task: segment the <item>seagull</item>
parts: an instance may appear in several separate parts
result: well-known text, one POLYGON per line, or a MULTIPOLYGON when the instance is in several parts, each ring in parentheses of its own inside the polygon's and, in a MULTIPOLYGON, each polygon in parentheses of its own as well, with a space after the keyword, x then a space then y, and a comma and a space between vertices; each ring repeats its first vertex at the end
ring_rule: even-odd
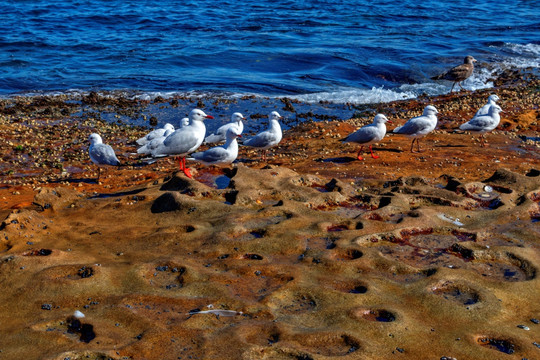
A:
POLYGON ((172 124, 168 123, 163 126, 163 128, 156 129, 150 132, 146 135, 136 140, 136 143, 141 146, 146 144, 156 138, 163 136, 163 135, 168 129, 172 129, 174 132, 174 127, 172 124))
POLYGON ((474 68, 474 64, 477 60, 470 56, 466 56, 463 64, 456 66, 445 72, 439 75, 435 76, 430 79, 435 80, 449 80, 454 82, 450 92, 452 92, 456 82, 462 90, 461 82, 465 80, 471 76, 473 72, 474 68))
POLYGON ((228 129, 234 126, 238 129, 239 134, 242 134, 244 127, 242 120, 246 120, 244 116, 238 112, 234 112, 231 117, 231 122, 224 125, 218 128, 215 133, 210 135, 205 138, 205 143, 216 143, 226 141, 226 134, 228 129))
POLYGON ((499 113, 504 111, 502 109, 499 105, 495 104, 489 106, 488 114, 484 115, 476 115, 470 120, 459 127, 461 130, 479 133, 481 138, 481 147, 485 147, 485 141, 484 134, 495 129, 499 125, 500 119, 499 113))
POLYGON ((262 160, 266 162, 266 153, 268 149, 277 145, 278 145, 282 138, 282 133, 280 125, 278 121, 282 116, 276 111, 272 111, 269 115, 270 122, 268 130, 262 132, 249 139, 242 144, 247 146, 259 148, 263 150, 262 160))
POLYGON ((499 97, 497 95, 493 94, 488 97, 488 103, 478 110, 474 116, 475 117, 482 115, 485 115, 489 113, 489 110, 492 105, 496 105, 496 102, 499 101, 499 97))
POLYGON ((406 135, 413 138, 411 146, 411 152, 413 152, 413 146, 416 139, 417 142, 417 149, 420 153, 419 140, 420 138, 425 136, 434 130, 437 124, 437 116, 438 112, 436 108, 431 105, 427 105, 424 110, 423 115, 413 118, 407 121, 403 126, 397 127, 393 130, 393 133, 406 135))
POLYGON ((89 136, 90 146, 88 150, 91 161, 98 166, 98 175, 97 182, 99 183, 101 173, 101 169, 100 165, 106 165, 117 166, 121 164, 117 157, 113 149, 110 145, 104 144, 100 135, 96 133, 93 133, 89 136))
POLYGON ((240 132, 236 126, 229 127, 226 133, 226 142, 224 145, 211 148, 203 152, 197 152, 192 154, 188 160, 194 160, 206 165, 226 166, 236 160, 238 153, 238 148, 237 137, 241 137, 240 132))
MULTIPOLYGON (((137 149, 137 153, 140 154, 152 154, 153 151, 163 144, 163 141, 170 135, 174 132, 174 129, 167 129, 163 135, 159 137, 157 137, 153 139, 149 142, 137 149)), ((181 128, 185 126, 181 124, 181 128)), ((185 118, 183 119, 188 119, 189 122, 189 118, 185 118)))
POLYGON ((189 124, 175 131, 164 139, 163 143, 153 150, 151 154, 154 157, 161 157, 171 155, 175 155, 179 156, 179 162, 180 170, 182 170, 187 177, 192 178, 191 172, 185 165, 185 157, 196 150, 202 143, 205 137, 206 129, 204 122, 205 119, 213 119, 212 115, 208 115, 199 109, 193 109, 189 115, 189 124))
POLYGON ((361 145, 357 155, 358 160, 364 160, 360 155, 364 145, 368 145, 371 153, 372 158, 376 159, 380 157, 373 154, 372 145, 370 144, 376 143, 382 140, 386 133, 386 122, 393 123, 387 119, 385 115, 381 114, 377 114, 374 119, 372 124, 367 125, 362 127, 342 140, 344 142, 352 142, 357 143, 361 145))

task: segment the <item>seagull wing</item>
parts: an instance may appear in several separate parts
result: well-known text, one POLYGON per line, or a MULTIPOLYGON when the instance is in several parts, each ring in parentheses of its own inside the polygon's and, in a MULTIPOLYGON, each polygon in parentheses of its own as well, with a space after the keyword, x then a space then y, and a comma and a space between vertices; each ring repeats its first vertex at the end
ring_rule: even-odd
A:
POLYGON ((104 165, 119 165, 120 163, 116 156, 115 152, 111 146, 106 144, 98 144, 93 146, 90 152, 90 156, 93 162, 97 164, 104 165))
POLYGON ((422 117, 417 117, 409 120, 403 126, 395 128, 393 131, 395 133, 407 135, 413 135, 419 133, 426 130, 431 126, 430 122, 426 119, 422 117))
POLYGON ((227 160, 228 156, 230 155, 226 149, 220 146, 218 146, 207 150, 203 152, 197 152, 192 154, 191 157, 198 161, 206 163, 218 163, 227 160))
POLYGON ((493 119, 489 116, 477 116, 479 117, 475 117, 468 122, 461 125, 460 128, 461 130, 470 131, 483 131, 489 128, 493 123, 493 119))
POLYGON ((368 125, 361 128, 355 132, 351 134, 342 141, 347 142, 354 142, 360 144, 367 143, 373 141, 377 141, 379 136, 378 129, 374 126, 368 125))
POLYGON ((176 131, 167 137, 163 142, 163 146, 160 146, 160 151, 164 151, 163 154, 184 154, 189 152, 192 148, 196 147, 199 142, 199 140, 194 131, 189 126, 180 129, 176 131))
POLYGON ((272 132, 268 131, 264 131, 249 139, 242 144, 248 146, 253 147, 264 148, 270 146, 277 141, 277 135, 272 132))

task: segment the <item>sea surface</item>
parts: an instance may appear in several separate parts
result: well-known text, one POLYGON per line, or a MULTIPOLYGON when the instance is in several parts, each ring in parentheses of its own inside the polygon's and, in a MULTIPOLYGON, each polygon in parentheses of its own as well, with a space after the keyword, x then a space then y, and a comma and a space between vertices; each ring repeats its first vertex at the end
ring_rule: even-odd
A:
POLYGON ((474 76, 464 82, 464 87, 471 90, 491 87, 493 75, 507 68, 538 68, 540 63, 540 5, 538 1, 513 0, 455 1, 414 0, 392 1, 345 1, 259 0, 247 2, 196 0, 175 1, 93 0, 7 0, 0 2, 0 96, 98 91, 118 91, 136 96, 168 96, 174 94, 214 94, 234 96, 249 94, 264 97, 287 96, 314 103, 324 100, 336 103, 369 103, 416 97, 423 93, 434 95, 448 92, 452 83, 434 82, 430 77, 461 63, 467 54, 479 60, 474 76))

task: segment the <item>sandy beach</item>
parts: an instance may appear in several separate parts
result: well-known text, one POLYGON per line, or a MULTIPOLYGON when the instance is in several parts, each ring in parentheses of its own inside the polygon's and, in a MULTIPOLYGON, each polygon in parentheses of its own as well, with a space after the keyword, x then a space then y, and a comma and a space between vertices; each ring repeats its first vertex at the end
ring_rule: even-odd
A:
MULTIPOLYGON (((171 158, 147 164, 135 155, 134 141, 149 129, 101 119, 100 110, 113 108, 119 117, 155 102, 177 109, 178 99, 158 99, 148 102, 106 98, 92 93, 77 103, 60 97, 14 98, 0 102, 0 128, 3 159, 0 169, 0 284, 0 359, 526 359, 540 358, 540 285, 537 273, 540 263, 540 154, 539 149, 540 81, 515 76, 491 89, 356 107, 351 119, 325 118, 309 111, 309 105, 283 100, 280 107, 246 115, 261 118, 273 109, 298 122, 290 124, 279 147, 271 149, 267 163, 261 162, 259 152, 241 146, 237 164, 224 170, 187 162, 195 178, 185 178, 171 158), (373 148, 381 158, 373 160, 366 151, 363 162, 356 159, 357 146, 338 141, 383 112, 392 121, 389 130, 420 114, 427 104, 437 106, 439 126, 421 142, 423 153, 410 153, 410 138, 389 134, 373 148), (488 147, 481 147, 476 136, 452 130, 471 118, 492 92, 498 94, 503 112, 500 127, 487 135, 488 147), (123 166, 107 169, 97 184, 97 169, 88 159, 88 134, 98 131, 115 150, 123 166), (72 317, 77 310, 85 315, 81 318, 72 317)), ((202 101, 193 104, 210 113, 227 104, 202 101)))

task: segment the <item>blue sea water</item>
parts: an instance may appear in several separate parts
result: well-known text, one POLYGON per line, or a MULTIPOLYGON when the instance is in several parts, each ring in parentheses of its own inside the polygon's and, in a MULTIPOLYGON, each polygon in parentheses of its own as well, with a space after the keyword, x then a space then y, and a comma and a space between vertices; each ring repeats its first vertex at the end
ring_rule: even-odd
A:
POLYGON ((452 83, 431 81, 430 77, 450 67, 461 63, 467 54, 478 59, 477 71, 463 85, 469 89, 492 87, 491 76, 505 68, 540 67, 540 2, 527 0, 441 1, 387 1, 259 0, 250 2, 195 0, 176 1, 94 0, 8 0, 0 2, 0 97, 18 94, 100 90, 119 90, 142 94, 204 93, 217 94, 253 94, 263 96, 291 96, 307 101, 329 100, 338 103, 366 103, 414 97, 421 93, 436 94, 447 92, 452 83))

